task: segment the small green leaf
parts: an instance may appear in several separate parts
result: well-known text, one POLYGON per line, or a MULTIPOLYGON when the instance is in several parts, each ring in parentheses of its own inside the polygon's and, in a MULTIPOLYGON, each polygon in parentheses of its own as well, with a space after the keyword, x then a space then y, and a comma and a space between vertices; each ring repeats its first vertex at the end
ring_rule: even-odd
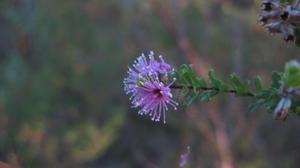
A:
POLYGON ((251 84, 251 80, 246 80, 246 84, 245 88, 247 92, 250 90, 251 84))
POLYGON ((256 111, 257 109, 265 103, 265 99, 259 99, 257 100, 256 100, 249 105, 248 110, 250 112, 256 111))
POLYGON ((271 94, 269 90, 261 90, 258 94, 257 92, 257 97, 262 98, 269 98, 271 94))
POLYGON ((188 105, 192 104, 193 101, 197 98, 198 94, 192 94, 188 96, 187 96, 184 101, 184 105, 186 106, 190 106, 188 105))
POLYGON ((229 90, 229 86, 223 82, 221 82, 221 85, 219 87, 220 91, 223 92, 228 91, 229 90))
POLYGON ((214 73, 214 70, 212 69, 208 71, 208 74, 210 81, 212 87, 215 88, 219 89, 221 92, 225 91, 229 89, 228 85, 227 85, 222 81, 218 79, 217 78, 214 73))
POLYGON ((200 101, 210 101, 212 97, 218 94, 219 92, 215 90, 210 90, 208 91, 204 91, 199 94, 200 101))
POLYGON ((292 108, 291 106, 290 112, 294 113, 298 115, 300 115, 300 111, 299 102, 295 103, 293 100, 292 104, 292 108))
POLYGON ((209 76, 211 86, 215 88, 218 88, 219 84, 220 84, 218 80, 217 80, 213 69, 210 69, 208 72, 208 78, 209 76))
POLYGON ((261 77, 260 76, 256 76, 256 78, 254 80, 254 84, 255 88, 257 91, 261 91, 262 89, 261 81, 261 77))
POLYGON ((290 1, 291 0, 280 0, 280 2, 279 0, 280 4, 284 5, 288 5, 290 1))
POLYGON ((198 77, 197 80, 197 86, 202 87, 207 87, 207 84, 204 78, 202 77, 198 77))
POLYGON ((276 88, 270 87, 270 88, 262 90, 258 93, 257 93, 256 97, 260 98, 269 99, 277 98, 279 97, 278 93, 278 89, 276 88))
POLYGON ((274 99, 266 99, 266 102, 264 104, 265 107, 267 112, 273 112, 277 105, 280 99, 276 99, 278 98, 274 99))
POLYGON ((239 95, 244 95, 247 91, 246 87, 243 85, 241 81, 240 81, 235 73, 232 73, 230 76, 230 81, 237 92, 236 94, 239 95))
POLYGON ((276 88, 280 88, 281 87, 282 73, 275 71, 273 71, 272 74, 272 78, 271 87, 276 88))

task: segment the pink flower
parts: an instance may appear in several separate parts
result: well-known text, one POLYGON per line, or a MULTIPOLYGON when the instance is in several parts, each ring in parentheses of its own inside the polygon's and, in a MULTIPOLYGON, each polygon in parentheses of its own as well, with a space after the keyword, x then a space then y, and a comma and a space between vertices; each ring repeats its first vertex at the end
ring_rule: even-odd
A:
POLYGON ((150 52, 149 57, 150 61, 149 66, 150 67, 152 71, 162 74, 166 74, 170 73, 171 66, 165 62, 165 61, 160 54, 160 57, 159 55, 160 61, 161 62, 156 61, 154 58, 154 53, 152 52, 150 52))
POLYGON ((144 54, 143 54, 136 59, 133 65, 134 68, 128 67, 128 77, 124 79, 125 90, 126 94, 131 93, 132 93, 133 90, 132 90, 137 84, 142 76, 146 75, 157 74, 167 74, 171 72, 170 69, 170 65, 168 65, 163 59, 160 55, 161 63, 155 60, 154 56, 154 52, 153 54, 152 50, 148 56, 149 58, 149 62, 148 60, 144 54))
POLYGON ((170 65, 165 62, 161 56, 160 58, 161 62, 155 61, 153 52, 150 52, 149 57, 149 62, 143 54, 137 60, 133 66, 135 70, 129 68, 128 73, 128 77, 124 79, 124 89, 127 94, 131 94, 130 99, 134 108, 140 108, 138 114, 143 115, 149 115, 153 121, 160 121, 162 115, 164 119, 164 123, 166 123, 166 112, 168 109, 168 105, 172 106, 175 110, 178 103, 172 100, 172 95, 170 87, 175 80, 167 85, 158 77, 161 75, 169 76, 167 75, 171 72, 170 65))

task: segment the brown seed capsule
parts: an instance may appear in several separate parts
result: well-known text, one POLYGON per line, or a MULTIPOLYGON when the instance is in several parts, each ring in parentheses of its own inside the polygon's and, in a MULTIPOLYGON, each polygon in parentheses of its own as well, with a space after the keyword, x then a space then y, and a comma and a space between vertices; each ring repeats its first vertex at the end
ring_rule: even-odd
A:
POLYGON ((291 95, 295 98, 300 100, 300 87, 296 88, 293 88, 291 92, 291 95))
POLYGON ((282 13, 280 14, 280 18, 284 21, 288 20, 289 19, 292 12, 294 11, 292 6, 290 5, 288 6, 283 9, 282 8, 282 13))
POLYGON ((278 2, 266 1, 264 1, 263 3, 262 1, 261 10, 266 11, 267 11, 267 12, 280 7, 278 2))
POLYGON ((288 11, 284 11, 280 14, 280 18, 284 21, 288 19, 289 17, 289 12, 288 11))
POLYGON ((283 37, 283 39, 287 42, 291 42, 296 41, 295 30, 298 27, 300 27, 300 9, 297 8, 297 5, 288 5, 280 3, 279 4, 279 0, 264 0, 261 6, 261 10, 265 12, 264 13, 260 15, 259 20, 262 25, 272 34, 277 33, 282 33, 283 37))
POLYGON ((291 10, 289 13, 289 21, 292 22, 299 22, 300 20, 300 11, 298 10, 291 10))
POLYGON ((276 20, 280 19, 281 13, 282 15, 282 10, 273 10, 267 13, 261 14, 259 18, 259 20, 263 25, 273 21, 276 20))
POLYGON ((283 97, 277 105, 276 109, 274 111, 273 116, 274 114, 274 119, 277 120, 284 120, 286 117, 288 113, 291 106, 291 99, 289 98, 283 97))
POLYGON ((291 22, 291 26, 292 25, 295 27, 300 27, 300 21, 296 21, 298 22, 291 22))
POLYGON ((287 42, 291 42, 295 40, 295 37, 294 28, 291 24, 287 23, 283 23, 285 24, 281 24, 280 29, 283 35, 283 39, 287 42))
POLYGON ((264 25, 265 29, 266 27, 267 29, 270 33, 280 33, 281 31, 281 29, 280 28, 283 22, 281 21, 276 21, 278 22, 274 22, 264 25))

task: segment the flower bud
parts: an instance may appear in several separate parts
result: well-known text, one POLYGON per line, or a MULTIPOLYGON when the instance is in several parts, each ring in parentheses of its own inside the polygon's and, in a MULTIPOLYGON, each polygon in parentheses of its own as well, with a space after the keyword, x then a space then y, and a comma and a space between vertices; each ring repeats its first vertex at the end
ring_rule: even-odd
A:
POLYGON ((294 60, 289 62, 285 64, 285 66, 284 83, 286 87, 291 88, 295 88, 300 87, 300 65, 298 61, 294 60))

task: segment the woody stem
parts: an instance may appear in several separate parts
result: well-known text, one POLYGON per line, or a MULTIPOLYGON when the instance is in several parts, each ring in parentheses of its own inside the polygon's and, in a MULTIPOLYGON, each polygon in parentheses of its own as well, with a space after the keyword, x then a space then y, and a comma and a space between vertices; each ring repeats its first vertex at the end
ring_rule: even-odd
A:
MULTIPOLYGON (((211 90, 220 92, 221 90, 219 88, 209 87, 197 87, 196 89, 198 90, 209 91, 211 90)), ((174 84, 169 87, 172 89, 182 89, 185 87, 183 86, 174 84)), ((237 93, 237 90, 231 89, 232 90, 227 90, 221 92, 230 93, 237 93)), ((245 96, 253 97, 256 95, 250 92, 248 92, 243 95, 245 96)), ((194 89, 194 87, 192 86, 188 86, 188 89, 194 89)))

